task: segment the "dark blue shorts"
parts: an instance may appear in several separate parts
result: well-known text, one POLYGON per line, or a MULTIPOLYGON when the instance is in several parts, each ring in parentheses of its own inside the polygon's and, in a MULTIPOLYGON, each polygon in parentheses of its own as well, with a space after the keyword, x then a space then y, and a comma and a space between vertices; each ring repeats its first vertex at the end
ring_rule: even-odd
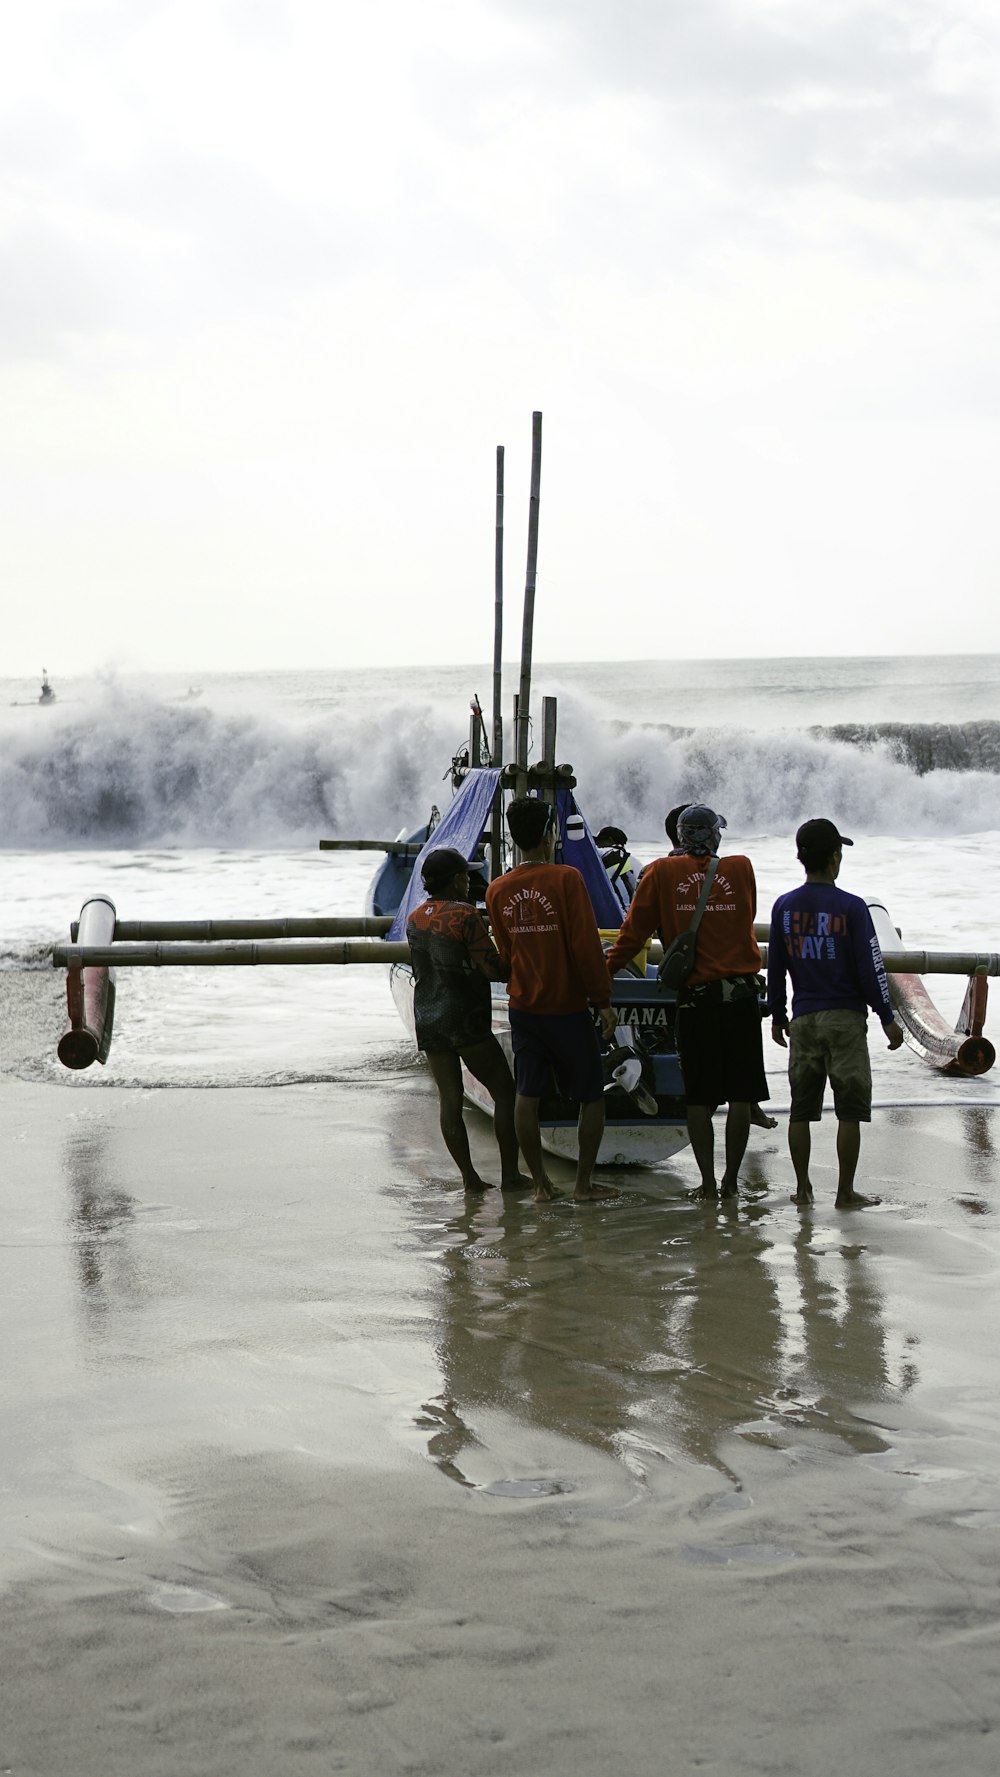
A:
POLYGON ((589 1011, 566 1015, 544 1015, 511 1009, 509 1013, 517 1093, 525 1097, 540 1098, 550 1089, 553 1074, 560 1094, 575 1103, 588 1103, 603 1097, 604 1083, 598 1035, 589 1011))

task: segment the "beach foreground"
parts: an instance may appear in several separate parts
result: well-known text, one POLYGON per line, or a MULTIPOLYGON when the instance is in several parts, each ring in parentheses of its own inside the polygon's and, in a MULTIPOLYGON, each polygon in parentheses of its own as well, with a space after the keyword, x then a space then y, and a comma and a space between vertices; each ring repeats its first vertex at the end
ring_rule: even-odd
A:
MULTIPOLYGON (((465 1199, 451 1187, 427 1076, 406 1072, 380 1083, 234 1091, 135 1091, 3 1082, 0 1252, 6 1434, 1 1462, 2 1768, 13 1776, 414 1772, 480 1774, 730 1771, 994 1772, 998 1756, 1000 1616, 1000 1449, 995 1110, 971 1106, 875 1112, 858 1186, 884 1192, 882 1209, 839 1216, 833 1207, 832 1121, 816 1139, 815 1210, 793 1209, 784 1130, 752 1136, 739 1211, 692 1206, 690 1156, 662 1174, 632 1174, 620 1198, 595 1206, 465 1199)), ((474 1154, 486 1176, 497 1175, 490 1126, 472 1117, 474 1154)))

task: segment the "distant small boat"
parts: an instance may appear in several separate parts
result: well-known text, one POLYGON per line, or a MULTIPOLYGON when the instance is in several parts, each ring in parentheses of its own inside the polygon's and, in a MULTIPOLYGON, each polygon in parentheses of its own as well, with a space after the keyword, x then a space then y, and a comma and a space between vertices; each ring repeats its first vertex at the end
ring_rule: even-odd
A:
POLYGON ((42 705, 54 703, 56 700, 56 695, 48 679, 47 669, 43 667, 43 676, 38 703, 42 705))

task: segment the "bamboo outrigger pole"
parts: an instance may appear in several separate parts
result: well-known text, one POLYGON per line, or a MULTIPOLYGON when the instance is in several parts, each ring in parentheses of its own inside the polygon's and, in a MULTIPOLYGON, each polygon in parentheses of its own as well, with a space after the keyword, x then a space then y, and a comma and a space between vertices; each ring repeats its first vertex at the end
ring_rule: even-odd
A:
MULTIPOLYGON (((154 920, 118 921, 114 926, 114 942, 208 941, 292 939, 321 939, 383 936, 393 923, 389 917, 369 916, 261 918, 258 919, 154 920)), ((78 922, 73 922, 70 929, 72 942, 78 943, 78 922)))
POLYGON ((389 855, 416 856, 422 848, 422 842, 417 842, 397 840, 385 841, 362 839, 346 839, 334 838, 320 840, 317 847, 321 850, 379 851, 389 855))
POLYGON ((56 946, 53 952, 54 967, 77 968, 289 965, 391 963, 409 960, 409 943, 373 939, 346 939, 309 942, 257 941, 201 942, 146 942, 56 946))
MULTIPOLYGON (((407 959, 409 945, 375 938, 331 939, 324 942, 241 941, 213 942, 117 942, 119 930, 157 929, 157 922, 123 922, 112 943, 55 945, 51 956, 54 968, 151 964, 219 962, 366 962, 385 963, 407 959)), ((1000 977, 1000 952, 899 950, 882 953, 887 973, 1000 977)), ((160 928, 213 925, 217 931, 228 923, 247 929, 253 925, 330 926, 336 921, 287 921, 266 922, 160 922, 160 928)), ((650 959, 655 962, 662 954, 661 945, 650 944, 650 959)), ((386 926, 391 922, 372 919, 366 922, 369 927, 386 926)), ((345 920, 343 925, 358 929, 363 921, 345 920)))
MULTIPOLYGON (((114 1025, 115 985, 108 968, 68 967, 66 982, 68 1025, 57 1046, 58 1059, 70 1070, 84 1070, 96 1062, 105 1064, 110 1049, 114 1025)), ((107 895, 89 897, 82 907, 77 927, 84 948, 92 946, 113 946, 117 918, 115 905, 107 895)))
MULTIPOLYGON (((924 1061, 942 1072, 974 1076, 988 1071, 995 1062, 995 1048, 982 1032, 986 1009, 987 968, 969 969, 969 985, 956 1027, 950 1027, 930 998, 921 978, 924 969, 918 960, 911 968, 899 966, 908 953, 895 952, 896 966, 890 972, 887 958, 894 955, 894 945, 899 936, 883 904, 871 900, 869 910, 887 968, 890 999, 909 1044, 924 1061)), ((915 959, 925 953, 911 953, 915 959)))

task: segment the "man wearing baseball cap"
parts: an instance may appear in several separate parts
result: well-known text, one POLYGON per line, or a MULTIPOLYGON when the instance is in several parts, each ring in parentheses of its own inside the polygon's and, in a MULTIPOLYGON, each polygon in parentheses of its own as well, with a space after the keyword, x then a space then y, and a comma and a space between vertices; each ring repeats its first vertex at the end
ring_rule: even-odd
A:
POLYGON ((774 1042, 790 1049, 789 1072, 791 1099, 788 1141, 796 1182, 794 1201, 803 1206, 814 1201, 809 1172, 811 1144, 810 1122, 820 1121, 825 1086, 830 1079, 838 1124, 837 1151, 839 1171, 836 1207, 845 1209, 865 1207, 880 1201, 854 1191, 854 1180, 860 1152, 861 1123, 871 1121, 871 1071, 867 1040, 867 1012, 870 1007, 882 1023, 891 1051, 900 1048, 904 1033, 894 1018, 883 959, 866 902, 836 887, 845 846, 854 845, 828 818, 806 820, 796 833, 797 855, 805 870, 805 884, 779 898, 772 909, 768 953, 768 1001, 774 1042), (790 1025, 786 1008, 786 977, 792 981, 792 1012, 790 1025))
POLYGON ((647 865, 607 962, 611 973, 626 966, 654 931, 659 930, 665 948, 690 926, 711 857, 719 861, 698 933, 695 964, 687 981, 677 990, 676 1037, 685 1090, 687 1129, 701 1177, 699 1196, 706 1201, 737 1198, 739 1170, 747 1145, 752 1107, 769 1096, 763 1062, 757 974, 762 960, 754 935, 756 887, 751 861, 742 854, 718 856, 726 819, 705 804, 690 804, 681 811, 677 823, 677 845, 672 853, 647 865), (725 1169, 720 1186, 716 1178, 713 1112, 726 1102, 725 1169))

